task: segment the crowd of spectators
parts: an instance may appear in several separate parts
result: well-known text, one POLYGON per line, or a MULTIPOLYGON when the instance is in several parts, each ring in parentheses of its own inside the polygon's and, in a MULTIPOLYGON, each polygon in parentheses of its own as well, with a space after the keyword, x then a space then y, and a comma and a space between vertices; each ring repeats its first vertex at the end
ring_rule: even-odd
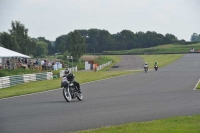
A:
POLYGON ((60 60, 56 60, 52 61, 54 60, 51 61, 46 59, 36 59, 20 58, 6 58, 4 61, 4 63, 0 63, 0 69, 15 69, 19 68, 30 69, 47 70, 53 70, 59 68, 61 68, 62 64, 58 61, 60 60))

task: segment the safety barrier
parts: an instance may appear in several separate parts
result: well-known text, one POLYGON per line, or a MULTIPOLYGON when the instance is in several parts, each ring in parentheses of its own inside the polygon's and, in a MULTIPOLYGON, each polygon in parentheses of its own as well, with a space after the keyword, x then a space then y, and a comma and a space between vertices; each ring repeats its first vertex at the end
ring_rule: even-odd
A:
POLYGON ((20 75, 8 76, 4 77, 0 77, 0 89, 2 88, 6 88, 11 86, 15 86, 15 85, 24 83, 29 82, 35 81, 46 80, 50 80, 54 77, 51 76, 53 75, 52 72, 46 72, 44 73, 28 74, 20 75))
POLYGON ((112 61, 110 61, 106 63, 98 66, 97 68, 97 72, 98 71, 104 68, 105 67, 110 65, 111 63, 112 65, 112 61))

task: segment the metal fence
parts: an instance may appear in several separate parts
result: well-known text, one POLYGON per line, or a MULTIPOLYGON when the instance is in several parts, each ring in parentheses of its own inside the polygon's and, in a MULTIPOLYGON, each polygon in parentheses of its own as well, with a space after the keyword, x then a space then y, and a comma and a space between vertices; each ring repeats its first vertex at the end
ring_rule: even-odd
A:
POLYGON ((0 89, 2 88, 6 88, 11 86, 15 86, 15 85, 24 83, 28 82, 37 81, 46 80, 50 80, 54 77, 53 76, 52 72, 47 72, 43 73, 29 74, 20 75, 8 76, 4 77, 0 77, 0 89))

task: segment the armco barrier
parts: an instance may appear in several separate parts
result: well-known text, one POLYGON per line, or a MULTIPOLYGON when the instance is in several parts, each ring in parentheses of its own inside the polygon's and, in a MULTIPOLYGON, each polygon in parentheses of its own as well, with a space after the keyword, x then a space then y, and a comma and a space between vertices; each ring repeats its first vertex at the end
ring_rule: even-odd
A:
POLYGON ((52 72, 46 72, 44 73, 28 74, 20 75, 8 76, 4 77, 0 77, 0 89, 2 88, 6 88, 12 86, 16 86, 14 85, 21 84, 27 82, 37 81, 44 80, 50 80, 54 77, 51 76, 53 75, 52 72))

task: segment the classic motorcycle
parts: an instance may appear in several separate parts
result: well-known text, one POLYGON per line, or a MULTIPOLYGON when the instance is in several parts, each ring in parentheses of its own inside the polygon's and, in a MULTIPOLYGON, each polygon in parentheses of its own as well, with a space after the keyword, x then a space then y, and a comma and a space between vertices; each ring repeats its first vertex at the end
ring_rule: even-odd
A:
POLYGON ((147 74, 148 68, 149 67, 144 67, 145 74, 146 72, 147 74))
POLYGON ((156 72, 158 70, 158 66, 157 65, 154 67, 156 72))
POLYGON ((63 77, 63 81, 61 81, 67 83, 67 85, 64 85, 63 90, 63 95, 66 101, 69 102, 73 99, 77 98, 79 101, 82 101, 83 97, 83 95, 79 93, 78 92, 78 88, 74 85, 74 81, 73 80, 71 81, 65 77, 63 77))

